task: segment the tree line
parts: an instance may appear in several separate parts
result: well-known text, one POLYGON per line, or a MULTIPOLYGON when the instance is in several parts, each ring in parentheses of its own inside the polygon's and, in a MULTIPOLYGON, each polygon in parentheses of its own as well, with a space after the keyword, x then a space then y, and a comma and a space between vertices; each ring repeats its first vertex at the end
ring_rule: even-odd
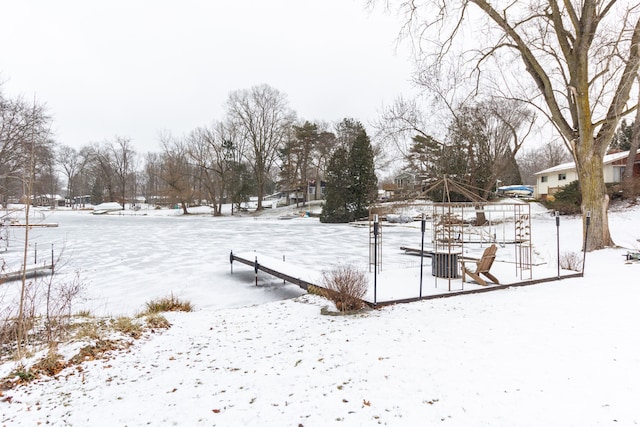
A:
MULTIPOLYGON (((180 206, 186 214, 190 205, 207 203, 213 207, 215 215, 221 215, 222 203, 231 203, 236 207, 253 195, 258 195, 258 209, 262 208, 264 197, 277 189, 294 196, 297 203, 323 198, 328 166, 334 154, 350 148, 355 139, 364 138, 368 155, 368 193, 373 194, 371 188, 377 184, 373 163, 373 151, 363 125, 354 119, 345 119, 333 126, 323 122, 299 121, 287 101, 286 95, 268 84, 231 92, 225 104, 227 116, 206 126, 198 127, 182 137, 165 132, 159 136, 160 152, 138 153, 128 137, 119 136, 100 142, 89 143, 78 149, 55 141, 51 132, 52 119, 43 106, 19 98, 10 99, 0 95, 0 202, 5 206, 12 201, 17 202, 25 195, 24 187, 27 177, 33 178, 32 195, 63 193, 68 203, 80 206, 89 200, 94 204, 103 202, 136 203, 141 197, 150 203, 180 206)), ((337 188, 330 183, 329 188, 337 188)))

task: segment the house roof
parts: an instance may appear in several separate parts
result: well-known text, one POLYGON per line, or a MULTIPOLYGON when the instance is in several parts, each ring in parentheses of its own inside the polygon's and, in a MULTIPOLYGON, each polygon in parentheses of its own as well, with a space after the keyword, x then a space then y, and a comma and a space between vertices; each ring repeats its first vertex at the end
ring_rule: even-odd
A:
MULTIPOLYGON (((540 175, 569 170, 575 169, 575 162, 567 162, 535 173, 534 175, 540 175)), ((606 155, 603 158, 603 164, 606 165, 625 158, 629 156, 629 151, 625 151, 606 155)), ((639 155, 640 154, 640 150, 638 150, 639 155)))

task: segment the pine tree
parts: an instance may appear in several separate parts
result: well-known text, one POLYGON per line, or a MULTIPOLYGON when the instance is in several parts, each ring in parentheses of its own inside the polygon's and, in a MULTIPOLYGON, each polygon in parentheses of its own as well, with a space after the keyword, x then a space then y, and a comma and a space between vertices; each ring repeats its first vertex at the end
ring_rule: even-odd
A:
POLYGON ((618 150, 627 151, 630 149, 633 132, 633 128, 634 122, 628 122, 624 119, 622 119, 619 127, 614 135, 611 145, 611 148, 620 149, 618 150))
POLYGON ((351 221, 353 217, 350 212, 349 206, 350 200, 350 183, 351 185, 349 170, 349 154, 347 150, 343 148, 338 148, 330 158, 327 170, 326 179, 325 196, 326 200, 319 220, 324 223, 339 223, 351 221))
POLYGON ((368 216, 368 206, 375 201, 377 197, 377 190, 378 182, 375 174, 374 155, 370 140, 363 128, 355 138, 349 154, 349 169, 351 181, 351 210, 355 219, 363 218, 368 216))
POLYGON ((347 222, 367 216, 369 205, 377 199, 377 179, 375 172, 373 150, 365 130, 361 123, 351 119, 345 119, 337 126, 338 138, 341 142, 341 147, 335 151, 329 162, 327 170, 325 196, 326 201, 321 216, 321 222, 347 222))

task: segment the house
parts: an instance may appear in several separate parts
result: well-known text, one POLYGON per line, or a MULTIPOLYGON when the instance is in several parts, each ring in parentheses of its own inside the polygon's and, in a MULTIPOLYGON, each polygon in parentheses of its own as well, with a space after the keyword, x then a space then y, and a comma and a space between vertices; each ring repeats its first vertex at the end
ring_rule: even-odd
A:
POLYGON ((314 180, 308 180, 307 191, 307 200, 318 200, 324 198, 325 191, 326 185, 325 181, 320 180, 320 186, 321 187, 317 188, 317 182, 314 178, 314 180))
POLYGON ((31 196, 32 204, 35 206, 46 206, 57 207, 55 206, 63 207, 65 204, 65 199, 57 194, 43 194, 36 196, 31 196))
POLYGON ((409 172, 404 172, 394 177, 394 183, 396 186, 396 191, 400 193, 406 193, 411 192, 415 189, 417 182, 417 178, 416 174, 409 172))
MULTIPOLYGON (((574 162, 567 162, 545 170, 535 173, 536 179, 536 198, 546 199, 546 197, 555 193, 561 188, 573 181, 578 180, 578 176, 574 162)), ((603 159, 604 175, 605 183, 617 183, 621 182, 626 166, 627 159, 629 155, 629 151, 606 154, 603 159)), ((635 159, 633 177, 640 177, 640 149, 635 159)))
POLYGON ((380 195, 381 200, 402 199, 413 193, 416 189, 420 190, 420 183, 417 175, 410 172, 403 172, 393 177, 393 183, 386 183, 382 184, 383 194, 380 195))

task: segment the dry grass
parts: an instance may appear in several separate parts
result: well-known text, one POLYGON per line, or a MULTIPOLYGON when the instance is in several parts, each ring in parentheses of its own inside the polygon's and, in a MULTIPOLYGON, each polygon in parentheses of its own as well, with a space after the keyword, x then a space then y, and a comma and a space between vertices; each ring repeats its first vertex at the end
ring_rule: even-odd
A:
MULTIPOLYGON (((20 365, 8 376, 0 379, 0 389, 9 389, 27 383, 43 376, 56 377, 63 369, 91 360, 109 358, 112 352, 129 348, 135 342, 130 338, 139 339, 146 332, 154 333, 158 330, 171 328, 171 323, 160 313, 151 313, 141 318, 120 317, 112 318, 95 318, 87 311, 69 317, 67 332, 63 342, 79 341, 86 344, 75 355, 66 360, 58 353, 58 342, 54 340, 47 340, 48 334, 41 332, 53 319, 35 316, 28 318, 35 324, 30 326, 31 333, 29 345, 24 348, 30 352, 23 353, 23 357, 31 358, 38 353, 37 349, 46 348, 46 353, 28 367, 20 365)), ((172 311, 180 310, 192 311, 191 304, 172 297, 148 303, 146 308, 150 308, 172 311)), ((11 317, 5 317, 4 322, 0 322, 0 332, 8 337, 15 336, 16 319, 11 317)), ((0 363, 11 363, 15 348, 5 343, 0 348, 0 363)))
POLYGON ((130 336, 135 339, 140 338, 143 332, 143 327, 138 323, 131 318, 122 316, 123 317, 118 317, 112 321, 112 326, 114 330, 124 334, 130 336))
POLYGON ((167 329, 171 327, 170 323, 165 317, 160 314, 155 313, 145 316, 145 320, 147 327, 154 329, 167 329))
POLYGON ((151 301, 146 303, 146 310, 142 313, 146 315, 149 314, 177 311, 189 312, 193 311, 193 307, 191 303, 187 301, 183 301, 171 294, 169 297, 165 297, 157 299, 151 301))

